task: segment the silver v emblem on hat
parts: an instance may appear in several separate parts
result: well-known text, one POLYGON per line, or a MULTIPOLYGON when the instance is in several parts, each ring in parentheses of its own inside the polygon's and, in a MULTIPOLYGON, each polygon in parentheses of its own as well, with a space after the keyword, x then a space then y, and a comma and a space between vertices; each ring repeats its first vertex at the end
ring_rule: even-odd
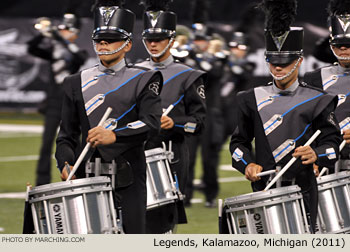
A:
POLYGON ((345 33, 348 29, 350 25, 350 15, 343 15, 338 17, 339 22, 342 27, 342 28, 345 33))
POLYGON ((156 12, 150 11, 151 12, 147 12, 147 14, 151 22, 152 27, 154 28, 156 25, 161 14, 161 12, 160 11, 156 12))
POLYGON ((272 37, 278 50, 278 51, 282 51, 281 50, 289 34, 289 31, 286 31, 285 33, 280 36, 274 36, 271 34, 272 37))
POLYGON ((113 16, 118 7, 102 7, 98 10, 100 10, 100 13, 103 18, 103 20, 106 26, 108 26, 108 24, 110 21, 110 20, 113 16))

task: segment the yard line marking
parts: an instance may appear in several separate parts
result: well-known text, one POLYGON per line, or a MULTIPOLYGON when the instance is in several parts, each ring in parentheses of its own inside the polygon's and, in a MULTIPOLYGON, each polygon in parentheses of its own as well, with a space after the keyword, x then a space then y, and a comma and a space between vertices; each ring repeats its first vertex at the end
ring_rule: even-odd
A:
POLYGON ((231 166, 233 165, 226 164, 225 165, 221 165, 219 166, 220 170, 227 171, 239 171, 231 166))
POLYGON ((1 139, 10 138, 16 138, 33 137, 38 137, 42 135, 38 133, 25 133, 21 132, 23 133, 9 132, 0 132, 0 137, 1 139))
POLYGON ((28 155, 26 156, 14 156, 4 157, 0 157, 0 162, 8 162, 25 161, 36 161, 40 158, 39 157, 38 155, 28 155))
MULTIPOLYGON (((218 181, 220 183, 237 182, 243 181, 247 181, 247 180, 243 175, 238 177, 233 177, 219 178, 218 181)), ((193 184, 197 185, 202 183, 201 179, 194 179, 193 184)))
POLYGON ((189 201, 193 204, 203 203, 205 201, 203 199, 197 198, 193 198, 189 201))
POLYGON ((0 232, 4 232, 6 230, 4 228, 0 227, 0 232))
POLYGON ((25 199, 26 197, 26 192, 19 192, 15 193, 0 193, 0 199, 25 199))
POLYGON ((44 127, 41 125, 26 125, 8 124, 0 124, 0 132, 16 132, 35 133, 42 133, 44 127))

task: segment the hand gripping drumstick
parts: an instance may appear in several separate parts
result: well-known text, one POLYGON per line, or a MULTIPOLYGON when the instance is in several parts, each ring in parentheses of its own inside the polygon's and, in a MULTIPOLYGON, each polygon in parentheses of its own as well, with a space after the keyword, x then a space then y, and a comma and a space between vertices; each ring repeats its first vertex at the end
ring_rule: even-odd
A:
MULTIPOLYGON (((84 148, 75 164, 74 165, 72 171, 70 172, 68 177, 66 181, 70 181, 73 176, 81 163, 83 159, 89 150, 91 146, 91 144, 89 143, 87 143, 84 148)), ((100 121, 97 126, 102 126, 102 125, 106 120, 109 116, 112 111, 112 108, 110 107, 108 107, 106 111, 100 121)))
POLYGON ((256 176, 260 176, 259 177, 268 175, 273 174, 278 172, 275 170, 269 170, 267 171, 261 172, 256 174, 256 176))
MULTIPOLYGON (((264 191, 266 191, 282 176, 290 167, 297 159, 298 158, 293 157, 278 173, 269 184, 265 187, 264 191)), ((309 146, 318 136, 321 132, 320 130, 317 130, 312 136, 305 144, 304 146, 309 146)))

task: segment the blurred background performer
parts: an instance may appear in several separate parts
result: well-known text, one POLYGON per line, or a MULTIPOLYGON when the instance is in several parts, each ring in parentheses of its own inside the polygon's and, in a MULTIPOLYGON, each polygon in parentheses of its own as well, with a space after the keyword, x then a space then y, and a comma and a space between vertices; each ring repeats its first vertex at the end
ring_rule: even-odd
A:
POLYGON ((41 185, 51 183, 51 168, 52 148, 57 131, 61 118, 61 112, 63 97, 62 81, 69 75, 76 73, 84 63, 88 56, 86 51, 79 49, 75 42, 79 35, 80 27, 80 22, 79 17, 75 14, 73 9, 68 9, 57 27, 53 25, 49 19, 45 18, 39 18, 35 28, 41 33, 28 42, 28 52, 33 55, 41 58, 50 62, 51 70, 51 82, 48 83, 46 99, 39 108, 39 112, 44 113, 45 117, 44 132, 42 138, 42 142, 39 159, 36 172, 36 185, 41 185))
POLYGON ((314 231, 317 214, 318 193, 316 179, 313 172, 313 163, 324 166, 333 165, 338 155, 339 145, 341 141, 340 132, 333 112, 337 103, 337 97, 325 93, 320 89, 313 88, 304 83, 300 83, 298 79, 298 71, 303 59, 303 27, 290 27, 296 13, 296 0, 263 0, 262 5, 266 14, 266 24, 265 37, 266 49, 265 58, 274 81, 266 86, 255 88, 239 93, 237 97, 238 109, 237 119, 238 125, 231 138, 230 149, 232 156, 232 166, 236 168, 251 181, 253 191, 259 191, 266 188, 268 177, 259 178, 256 174, 264 170, 274 170, 278 167, 284 167, 292 157, 298 158, 282 177, 282 186, 288 186, 295 182, 301 189, 307 212, 310 216, 310 232, 314 231), (302 146, 318 129, 322 131, 312 146, 302 146), (252 147, 251 142, 255 138, 256 159, 251 156, 252 147))
MULTIPOLYGON (((328 7, 329 16, 328 20, 331 33, 329 41, 330 47, 333 53, 336 58, 337 62, 332 65, 324 67, 320 69, 305 74, 304 80, 307 84, 315 86, 325 90, 330 94, 337 95, 339 99, 337 108, 335 114, 343 134, 343 139, 347 140, 347 144, 341 152, 340 159, 337 163, 338 169, 350 169, 350 101, 349 97, 350 85, 350 0, 331 0, 328 7)), ((328 167, 332 173, 334 171, 334 167, 328 167)))
MULTIPOLYGON (((144 30, 142 34, 144 45, 151 58, 137 65, 140 66, 158 70, 163 74, 164 84, 161 94, 161 107, 164 111, 172 104, 176 107, 166 116, 161 116, 161 131, 159 135, 148 140, 146 144, 146 150, 162 146, 163 141, 169 149, 169 141, 172 141, 172 149, 174 153, 174 157, 170 163, 171 170, 177 174, 180 191, 184 193, 188 172, 189 157, 188 150, 185 140, 185 135, 197 135, 202 131, 204 123, 206 110, 205 103, 205 93, 204 89, 205 81, 205 73, 201 71, 192 69, 176 60, 171 55, 170 50, 174 43, 176 26, 176 14, 168 10, 170 1, 158 0, 142 0, 141 3, 145 6, 144 21, 144 30)), ((161 207, 147 211, 147 217, 146 221, 147 233, 163 233, 171 231, 176 223, 187 223, 186 217, 183 209, 176 208, 175 204, 168 204, 161 207)))
POLYGON ((190 54, 193 63, 191 66, 207 72, 206 99, 207 111, 204 132, 200 137, 193 136, 189 137, 190 160, 189 177, 185 193, 188 197, 186 200, 186 205, 190 205, 190 201, 193 193, 193 186, 192 181, 194 177, 194 169, 198 145, 201 145, 201 152, 203 172, 202 183, 198 187, 204 191, 205 197, 205 207, 216 207, 216 199, 219 189, 217 174, 217 170, 219 159, 219 153, 224 134, 224 125, 221 108, 221 103, 220 92, 222 83, 221 80, 224 73, 224 69, 226 57, 220 52, 222 44, 219 40, 210 38, 209 33, 206 23, 208 19, 210 4, 208 0, 194 0, 192 5, 193 17, 193 23, 192 28, 194 29, 193 48, 190 54))
POLYGON ((84 164, 89 158, 92 163, 99 157, 102 164, 110 163, 114 160, 117 165, 116 183, 114 186, 118 204, 122 209, 122 220, 125 233, 145 233, 146 201, 146 164, 143 147, 143 143, 147 138, 148 133, 157 134, 159 129, 161 112, 159 94, 162 87, 162 75, 158 72, 152 71, 126 64, 124 55, 132 49, 132 32, 135 19, 135 14, 129 10, 123 8, 123 1, 96 1, 94 8, 94 29, 92 38, 95 51, 100 60, 98 65, 66 78, 63 84, 64 90, 64 96, 62 112, 62 120, 57 141, 56 159, 64 180, 68 177, 65 162, 73 165, 78 157, 73 153, 81 138, 81 146, 85 146, 88 141, 92 146, 78 170, 77 177, 85 177, 84 164), (112 107, 113 111, 103 126, 96 127, 107 108, 112 107), (139 127, 130 127, 126 125, 138 122, 139 127))
POLYGON ((249 51, 249 48, 247 35, 239 31, 234 31, 232 37, 228 42, 229 54, 227 64, 225 68, 225 74, 223 78, 223 84, 221 88, 222 112, 225 118, 224 122, 225 126, 223 144, 225 143, 228 137, 232 135, 233 131, 237 127, 237 122, 234 121, 235 117, 231 115, 237 114, 237 109, 236 96, 238 92, 248 89, 248 80, 252 77, 255 66, 254 63, 247 60, 247 55, 249 51))

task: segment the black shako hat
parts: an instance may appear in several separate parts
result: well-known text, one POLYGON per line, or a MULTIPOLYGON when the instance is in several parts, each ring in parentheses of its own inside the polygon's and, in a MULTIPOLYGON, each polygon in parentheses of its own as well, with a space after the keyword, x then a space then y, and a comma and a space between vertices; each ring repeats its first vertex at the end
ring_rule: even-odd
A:
POLYGON ((209 31, 208 26, 207 28, 207 23, 209 19, 209 12, 210 4, 209 0, 193 0, 191 4, 192 18, 193 40, 210 40, 209 31))
POLYGON ((350 45, 350 0, 332 0, 329 2, 328 9, 329 16, 328 20, 330 33, 330 44, 335 46, 345 44, 350 45))
POLYGON ((63 17, 62 21, 57 27, 58 29, 63 30, 68 30, 77 33, 79 32, 81 25, 81 23, 79 17, 76 15, 72 13, 65 13, 63 17))
POLYGON ((122 7, 124 1, 101 0, 97 0, 93 8, 94 14, 94 30, 92 36, 93 40, 103 39, 124 40, 132 37, 132 32, 136 17, 134 13, 131 11, 122 7))
POLYGON ((177 20, 177 15, 173 12, 169 11, 169 4, 173 0, 141 0, 140 4, 144 6, 145 10, 143 17, 144 29, 142 34, 143 38, 150 39, 163 39, 169 38, 175 36, 177 20))
POLYGON ((264 0, 261 5, 265 12, 266 17, 265 24, 266 28, 265 31, 265 39, 266 51, 265 53, 266 61, 275 65, 288 65, 303 55, 303 45, 304 31, 302 27, 289 27, 294 20, 297 4, 295 0, 264 0))

